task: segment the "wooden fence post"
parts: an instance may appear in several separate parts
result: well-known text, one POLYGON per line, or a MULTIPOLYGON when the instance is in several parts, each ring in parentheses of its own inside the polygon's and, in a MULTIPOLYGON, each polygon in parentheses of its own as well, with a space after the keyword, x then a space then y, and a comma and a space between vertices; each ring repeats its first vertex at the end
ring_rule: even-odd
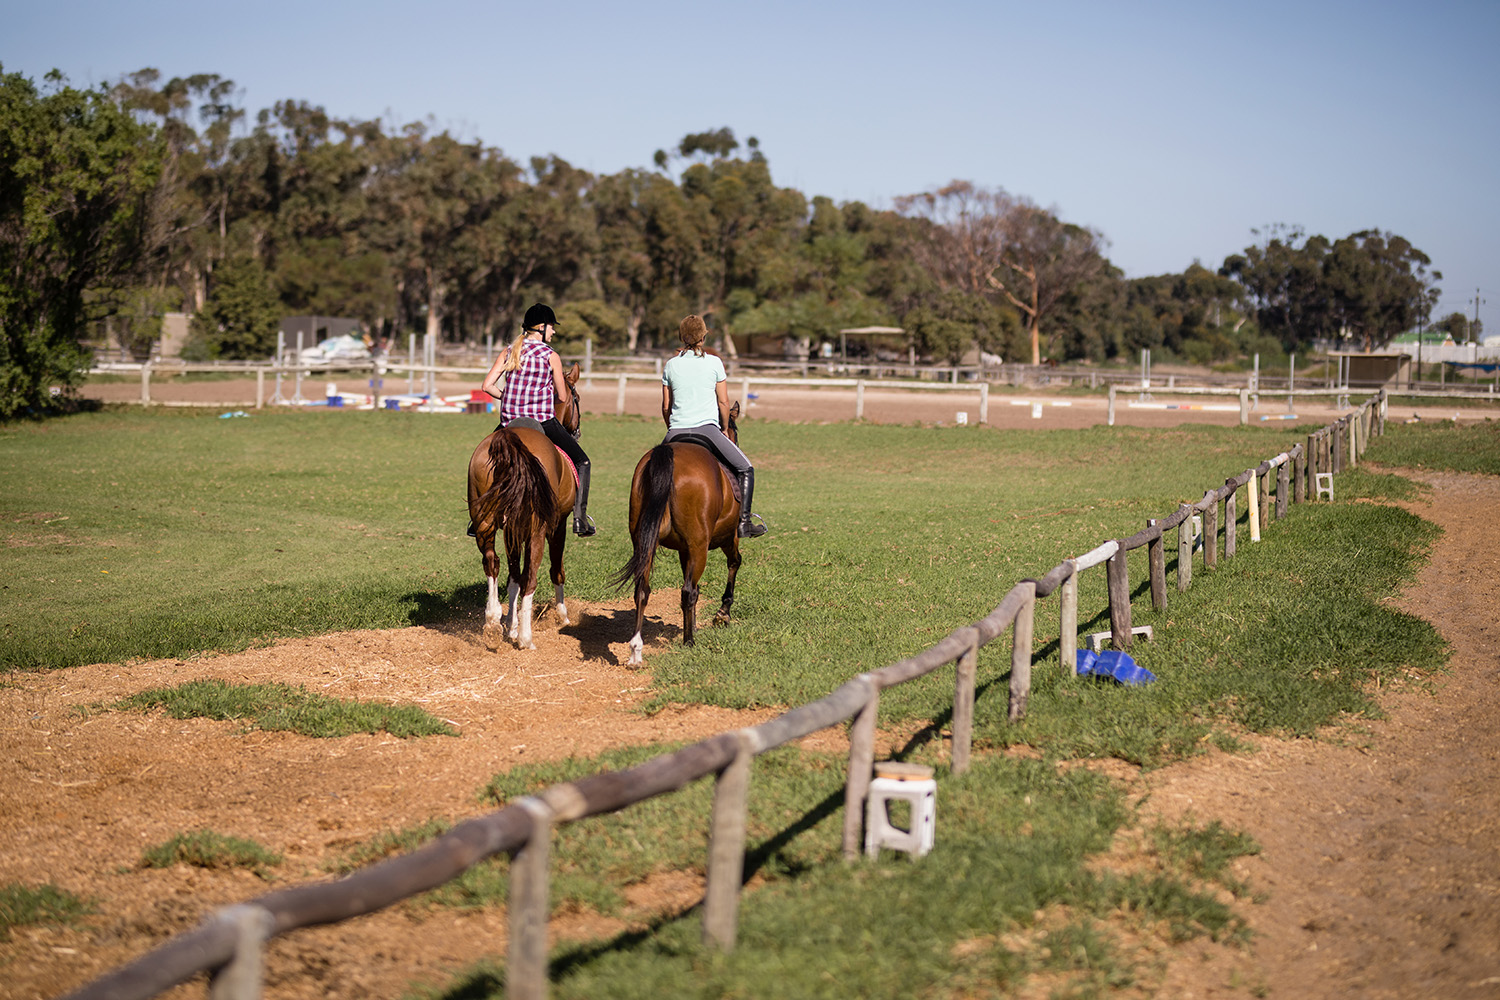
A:
POLYGON ((1184 504, 1178 508, 1183 512, 1183 519, 1178 528, 1178 545, 1177 588, 1179 592, 1185 592, 1190 588, 1192 569, 1192 530, 1193 506, 1184 504))
POLYGON ((140 400, 143 407, 150 405, 150 388, 151 366, 149 361, 142 364, 141 371, 141 395, 140 400))
MULTIPOLYGON (((1233 557, 1236 553, 1237 533, 1237 504, 1236 495, 1238 491, 1237 487, 1231 486, 1231 490, 1225 500, 1225 556, 1226 560, 1233 557)), ((1230 485, 1233 480, 1228 480, 1225 485, 1230 485)))
POLYGON ((855 421, 863 419, 864 409, 864 391, 865 385, 864 380, 856 380, 855 421))
POLYGON ((1260 525, 1263 506, 1259 492, 1259 475, 1253 472, 1246 482, 1247 494, 1247 514, 1250 532, 1250 540, 1258 543, 1261 539, 1260 525))
POLYGON ((616 416, 623 416, 625 411, 625 402, 627 379, 625 374, 620 374, 618 378, 616 398, 616 406, 615 410, 616 416))
POLYGON ((1216 495, 1203 511, 1203 554, 1205 570, 1214 568, 1218 561, 1218 540, 1219 502, 1216 495))
MULTIPOLYGON (((1165 538, 1159 535, 1147 543, 1149 585, 1153 611, 1160 611, 1166 609, 1167 599, 1167 591, 1165 577, 1165 538)), ((1158 519, 1147 519, 1147 527, 1156 526, 1158 519)))
POLYGON ((1116 408, 1116 386, 1111 382, 1108 387, 1107 422, 1107 426, 1114 426, 1116 421, 1115 406, 1116 408))
POLYGON ((510 866, 510 891, 507 903, 509 927, 508 958, 506 972, 506 993, 508 1000, 544 1000, 547 994, 547 928, 549 912, 549 862, 552 809, 540 799, 528 796, 516 801, 531 815, 531 831, 524 846, 516 852, 510 866))
POLYGON ((978 629, 972 627, 965 630, 967 647, 956 663, 955 691, 952 721, 951 768, 953 774, 960 774, 968 769, 972 741, 979 634, 978 629))
POLYGON ((234 926, 236 940, 233 958, 210 975, 209 1000, 259 1000, 263 990, 263 960, 264 944, 274 930, 275 918, 267 909, 255 904, 241 904, 226 908, 216 918, 234 926))
POLYGON ((1029 591, 1013 623, 1013 640, 1008 712, 1008 722, 1015 723, 1023 718, 1029 698, 1030 688, 1036 583, 1029 582, 1025 584, 1029 591))
POLYGON ((1288 509, 1290 478, 1289 466, 1293 460, 1289 457, 1287 461, 1282 462, 1277 469, 1276 510, 1276 519, 1279 521, 1287 516, 1288 509))
POLYGON ((988 382, 980 382, 980 394, 978 416, 979 424, 988 424, 989 392, 989 386, 988 382))
POLYGON ((1131 613, 1128 574, 1128 553, 1122 545, 1106 562, 1106 574, 1112 647, 1124 651, 1130 648, 1132 635, 1131 628, 1131 613))
POLYGON ((747 794, 754 755, 749 735, 743 730, 737 734, 738 747, 733 761, 717 775, 710 832, 703 921, 703 942, 727 952, 732 951, 736 943, 738 906, 743 879, 744 847, 746 836, 747 794))
POLYGON ((1307 483, 1311 480, 1309 460, 1311 449, 1312 439, 1310 435, 1305 445, 1296 452, 1294 472, 1294 492, 1293 499, 1295 503, 1301 504, 1307 501, 1307 483))
POLYGON ((1077 622, 1078 600, 1078 580, 1076 563, 1069 559, 1070 569, 1060 588, 1060 630, 1059 647, 1062 667, 1072 675, 1077 675, 1077 622))
POLYGON ((850 753, 847 773, 842 851, 845 861, 855 861, 860 853, 864 806, 872 775, 874 756, 874 737, 878 712, 879 690, 874 681, 866 674, 861 676, 869 690, 866 703, 853 718, 850 733, 850 753))

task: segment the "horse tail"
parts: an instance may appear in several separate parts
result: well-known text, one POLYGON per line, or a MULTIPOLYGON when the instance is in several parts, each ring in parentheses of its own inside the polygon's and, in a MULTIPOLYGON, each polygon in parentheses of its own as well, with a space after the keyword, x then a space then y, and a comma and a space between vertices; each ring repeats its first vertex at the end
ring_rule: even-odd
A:
POLYGON ((541 462, 528 450, 518 443, 515 433, 503 431, 492 436, 489 451, 491 486, 477 498, 481 513, 495 514, 503 526, 507 551, 514 553, 526 551, 526 540, 536 534, 548 531, 557 517, 557 499, 555 491, 541 462))
POLYGON ((672 495, 674 476, 674 456, 672 448, 665 443, 653 447, 642 474, 640 508, 632 536, 633 553, 629 561, 609 580, 618 590, 631 581, 639 581, 651 568, 659 540, 662 521, 672 495))

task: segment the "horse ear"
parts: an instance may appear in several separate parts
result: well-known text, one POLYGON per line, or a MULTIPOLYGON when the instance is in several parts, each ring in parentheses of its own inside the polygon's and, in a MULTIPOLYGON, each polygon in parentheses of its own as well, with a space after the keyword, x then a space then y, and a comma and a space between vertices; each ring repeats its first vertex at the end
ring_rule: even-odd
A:
POLYGON ((732 403, 729 412, 730 417, 737 419, 741 411, 740 408, 740 402, 737 400, 732 403))
POLYGON ((569 385, 576 385, 578 379, 580 374, 580 365, 576 361, 565 374, 565 382, 569 385))

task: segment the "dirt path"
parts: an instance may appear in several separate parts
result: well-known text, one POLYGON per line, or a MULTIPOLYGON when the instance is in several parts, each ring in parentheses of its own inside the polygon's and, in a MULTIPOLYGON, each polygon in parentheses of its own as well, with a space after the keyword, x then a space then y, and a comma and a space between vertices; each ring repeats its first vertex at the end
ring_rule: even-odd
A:
MULTIPOLYGON (((254 839, 286 855, 279 879, 321 878, 325 863, 372 835, 441 816, 456 819, 482 811, 475 793, 492 774, 520 762, 594 753, 609 746, 693 739, 770 716, 700 708, 633 714, 649 678, 625 668, 626 604, 575 606, 578 622, 560 630, 550 616, 538 631, 536 652, 490 651, 478 641, 479 614, 446 632, 420 628, 349 633, 285 642, 235 655, 87 667, 4 678, 0 693, 0 884, 51 882, 99 900, 99 913, 84 928, 23 927, 0 946, 0 997, 52 997, 192 926, 213 908, 267 891, 253 875, 185 869, 134 871, 142 850, 179 832, 203 828, 254 839), (320 741, 240 729, 237 724, 78 710, 125 694, 200 677, 296 683, 334 696, 415 702, 462 728, 463 739, 397 740, 376 735, 320 741)), ((1453 645, 1452 670, 1430 692, 1406 691, 1387 696, 1389 719, 1318 741, 1259 741, 1255 754, 1210 756, 1130 780, 1164 818, 1216 819, 1251 834, 1264 848, 1237 869, 1267 901, 1246 906, 1257 940, 1248 951, 1194 944, 1161 955, 1165 979, 1156 995, 1177 997, 1500 998, 1500 627, 1500 478, 1414 472, 1434 487, 1430 500, 1409 505, 1446 531, 1418 586, 1395 602, 1434 623, 1453 645)), ((400 909, 279 940, 270 948, 268 994, 272 998, 394 996, 415 979, 434 982, 483 955, 504 953, 504 914, 439 912, 420 920, 400 909)), ((552 922, 556 936, 619 933, 636 918, 694 904, 702 890, 694 877, 656 879, 632 891, 632 910, 619 920, 572 914, 552 922)), ((658 592, 647 655, 676 632, 676 593, 658 592)), ((172 995, 201 997, 201 984, 172 995)))

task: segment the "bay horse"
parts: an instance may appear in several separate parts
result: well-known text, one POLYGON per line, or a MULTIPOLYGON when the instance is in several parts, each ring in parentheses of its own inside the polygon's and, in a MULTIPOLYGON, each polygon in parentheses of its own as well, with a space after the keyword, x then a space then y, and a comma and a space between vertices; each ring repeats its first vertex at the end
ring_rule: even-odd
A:
MULTIPOLYGON (((713 624, 727 623, 733 602, 735 581, 741 561, 738 531, 741 502, 735 497, 729 476, 714 453, 706 445, 678 440, 656 445, 638 462, 632 482, 629 510, 629 525, 634 555, 610 580, 618 588, 634 580, 635 630, 630 642, 629 666, 642 663, 642 631, 657 546, 677 550, 683 573, 681 604, 683 615, 683 643, 693 645, 699 585, 710 548, 724 551, 728 569, 726 588, 713 624)), ((741 410, 737 401, 730 409, 726 437, 738 444, 736 418, 741 410)))
MULTIPOLYGON (((521 649, 536 649, 532 637, 532 610, 543 544, 547 542, 558 613, 563 625, 570 624, 564 596, 565 575, 563 558, 569 518, 578 492, 574 469, 566 457, 536 426, 499 427, 482 440, 471 455, 468 468, 468 504, 488 586, 485 614, 485 630, 504 626, 507 615, 499 600, 496 536, 503 533, 508 573, 509 637, 521 649)), ((575 438, 580 434, 581 412, 576 385, 580 370, 576 362, 564 376, 570 398, 557 401, 556 417, 575 438)))

